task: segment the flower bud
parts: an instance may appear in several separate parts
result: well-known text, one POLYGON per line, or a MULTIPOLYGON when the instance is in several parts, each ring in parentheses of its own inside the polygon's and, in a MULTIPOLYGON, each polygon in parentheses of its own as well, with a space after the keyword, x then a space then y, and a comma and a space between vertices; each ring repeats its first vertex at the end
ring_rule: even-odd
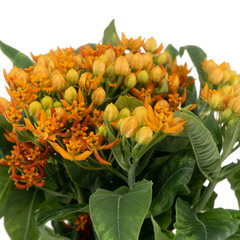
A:
POLYGON ((178 134, 184 130, 184 121, 183 119, 179 117, 177 117, 173 118, 173 119, 169 125, 170 128, 173 128, 179 126, 179 127, 169 134, 173 135, 177 135, 178 134))
POLYGON ((229 81, 231 76, 231 71, 229 70, 224 70, 223 73, 223 82, 225 83, 229 81))
POLYGON ((124 80, 124 85, 128 88, 133 88, 136 84, 137 82, 136 77, 134 73, 130 73, 124 80))
POLYGON ((106 94, 105 90, 101 87, 98 87, 98 88, 94 90, 91 96, 92 101, 93 101, 96 106, 100 106, 105 100, 106 94))
POLYGON ((103 72, 105 71, 105 64, 103 60, 102 59, 98 59, 94 61, 93 66, 93 73, 94 75, 98 75, 103 72))
POLYGON ((62 119, 64 114, 64 111, 62 107, 57 107, 56 109, 55 107, 56 115, 60 117, 60 119, 62 119))
POLYGON ((38 113, 40 113, 42 109, 42 107, 41 103, 40 103, 37 101, 33 101, 29 106, 28 110, 30 115, 36 117, 37 117, 38 113))
POLYGON ((126 59, 129 64, 130 65, 131 65, 132 59, 134 55, 131 51, 129 54, 128 52, 125 56, 126 59))
POLYGON ((116 57, 116 55, 114 51, 112 50, 114 49, 107 49, 104 54, 110 61, 114 61, 116 57))
POLYGON ((203 63, 201 63, 202 67, 205 73, 206 72, 208 74, 209 74, 214 70, 219 67, 218 66, 213 60, 208 60, 205 58, 203 63))
POLYGON ((169 88, 172 92, 176 92, 179 86, 179 81, 180 83, 179 78, 180 77, 176 74, 171 75, 169 76, 169 80, 170 80, 172 84, 169 86, 169 88))
POLYGON ((72 103, 73 101, 78 99, 78 95, 76 89, 72 86, 70 87, 69 88, 65 90, 64 97, 64 98, 68 103, 72 103))
POLYGON ((59 70, 54 70, 56 71, 52 72, 51 77, 52 85, 54 88, 55 86, 57 91, 61 91, 65 88, 66 82, 63 76, 60 72, 59 70))
POLYGON ((129 64, 126 59, 125 57, 121 56, 117 58, 115 62, 114 70, 116 75, 121 75, 126 76, 130 71, 129 64))
POLYGON ((110 77, 108 78, 113 78, 115 76, 114 69, 114 64, 115 63, 112 62, 108 63, 108 64, 105 70, 104 75, 105 76, 110 77))
POLYGON ((235 85, 233 90, 233 87, 229 85, 225 85, 222 89, 223 89, 223 96, 227 96, 229 93, 230 91, 231 93, 235 92, 235 85))
POLYGON ((231 116, 232 115, 232 111, 231 108, 226 108, 221 114, 221 115, 224 120, 228 120, 231 116))
POLYGON ((143 68, 144 64, 144 58, 142 54, 138 52, 134 54, 131 61, 131 67, 133 70, 137 70, 143 68))
POLYGON ((99 132, 100 137, 106 138, 107 136, 107 130, 105 125, 101 125, 98 129, 98 134, 99 132))
POLYGON ((33 75, 35 75, 35 76, 40 74, 43 75, 47 75, 48 77, 48 72, 49 74, 47 67, 44 65, 41 64, 37 64, 34 66, 33 75))
POLYGON ((148 52, 146 53, 144 53, 143 56, 144 62, 143 67, 146 69, 152 68, 151 67, 153 63, 153 60, 152 55, 148 52))
POLYGON ((131 113, 129 109, 127 108, 123 108, 120 112, 120 118, 125 118, 131 116, 131 113))
POLYGON ((2 97, 0 97, 0 105, 2 109, 3 107, 3 110, 7 110, 11 107, 11 103, 6 99, 2 97))
POLYGON ((240 96, 237 97, 233 99, 231 100, 233 101, 230 101, 231 108, 234 113, 240 114, 240 96))
POLYGON ((151 141, 151 140, 153 136, 153 132, 151 128, 147 126, 143 126, 145 127, 140 128, 137 133, 136 136, 136 141, 140 144, 146 144, 151 141))
POLYGON ((53 99, 49 96, 44 96, 46 97, 42 98, 41 103, 44 109, 50 108, 48 107, 53 104, 53 99))
POLYGON ((164 52, 158 55, 157 60, 158 65, 163 65, 170 64, 171 62, 171 58, 170 54, 166 51, 164 51, 164 52))
POLYGON ((234 93, 234 96, 240 96, 240 84, 236 84, 236 85, 233 86, 235 87, 230 86, 234 89, 233 90, 232 92, 234 93))
POLYGON ((229 84, 234 85, 238 84, 239 82, 239 78, 237 74, 235 73, 237 72, 231 71, 231 76, 229 80, 229 84))
POLYGON ((21 81, 25 83, 29 82, 29 76, 23 69, 19 69, 19 70, 16 75, 16 79, 21 81))
POLYGON ((49 108, 45 110, 46 117, 47 116, 51 116, 51 109, 49 108))
POLYGON ((137 78, 137 82, 143 85, 147 85, 149 81, 149 75, 146 70, 142 70, 138 73, 137 78))
POLYGON ((158 83, 162 78, 162 69, 158 66, 157 66, 153 68, 150 73, 150 78, 152 78, 153 83, 158 83))
POLYGON ((163 99, 162 99, 158 101, 155 105, 154 109, 157 108, 170 108, 170 106, 167 100, 163 99))
POLYGON ((111 103, 107 105, 104 112, 104 117, 107 121, 111 122, 117 120, 117 119, 119 116, 119 112, 116 106, 112 103, 111 103))
POLYGON ((62 107, 62 103, 58 101, 55 101, 53 104, 54 109, 55 108, 62 107))
POLYGON ((210 82, 211 82, 216 85, 220 83, 223 79, 224 75, 223 76, 223 71, 222 69, 218 67, 218 68, 215 69, 211 72, 210 73, 208 77, 210 82))
POLYGON ((148 39, 147 39, 145 43, 145 48, 148 52, 152 53, 156 50, 157 46, 157 44, 156 40, 152 37, 148 39))
POLYGON ((222 97, 220 93, 217 92, 215 93, 211 96, 209 100, 209 104, 212 108, 216 109, 219 108, 222 102, 222 97))
POLYGON ((129 116, 131 117, 124 118, 121 124, 120 128, 121 134, 127 138, 129 138, 134 135, 137 131, 139 124, 137 118, 133 116, 129 116))
POLYGON ((71 69, 67 72, 66 77, 67 82, 71 85, 76 85, 78 82, 79 76, 76 70, 72 68, 73 69, 71 69))
POLYGON ((143 106, 138 106, 140 107, 136 107, 132 112, 132 116, 136 117, 139 123, 139 126, 141 126, 145 125, 144 118, 148 119, 147 118, 148 111, 147 110, 144 106, 143 106))

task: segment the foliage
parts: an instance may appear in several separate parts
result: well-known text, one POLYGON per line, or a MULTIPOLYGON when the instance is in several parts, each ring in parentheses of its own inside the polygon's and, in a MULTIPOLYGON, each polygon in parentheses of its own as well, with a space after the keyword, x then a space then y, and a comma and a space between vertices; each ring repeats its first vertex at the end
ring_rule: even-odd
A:
POLYGON ((213 191, 218 182, 227 178, 240 203, 240 160, 223 166, 224 160, 239 148, 240 130, 240 90, 239 75, 225 62, 219 65, 212 60, 207 60, 207 55, 200 47, 189 45, 176 49, 171 43, 165 48, 153 38, 145 40, 140 37, 136 39, 128 38, 123 34, 119 39, 114 20, 105 29, 101 44, 89 43, 75 49, 71 48, 52 50, 48 53, 37 56, 31 55, 32 61, 28 56, 0 41, 1 50, 13 63, 13 69, 8 73, 4 70, 4 76, 11 101, 0 97, 0 217, 4 217, 4 224, 7 232, 12 240, 57 239, 85 240, 89 239, 104 240, 135 240, 139 239, 188 240, 239 239, 240 210, 214 209, 214 202, 218 195, 213 191), (184 52, 188 53, 198 74, 198 80, 191 76, 187 64, 181 65, 177 63, 184 52), (196 81, 200 81, 200 92, 197 94, 196 81), (210 183, 205 186, 206 179, 210 183))

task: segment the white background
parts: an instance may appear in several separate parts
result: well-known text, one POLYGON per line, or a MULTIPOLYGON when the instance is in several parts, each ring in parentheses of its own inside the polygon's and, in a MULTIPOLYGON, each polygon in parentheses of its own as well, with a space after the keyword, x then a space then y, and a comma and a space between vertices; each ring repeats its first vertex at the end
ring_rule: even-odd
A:
MULTIPOLYGON (((162 41, 165 47, 170 43, 177 48, 186 45, 196 45, 202 48, 208 55, 208 59, 213 59, 219 64, 225 61, 230 63, 232 69, 240 73, 240 37, 239 30, 240 26, 239 9, 239 0, 230 0, 226 1, 206 0, 181 0, 152 1, 154 0, 137 1, 123 0, 119 1, 107 0, 86 1, 76 0, 61 1, 45 0, 38 1, 30 0, 6 0, 1 2, 0 17, 0 40, 30 56, 30 51, 35 55, 42 53, 47 53, 50 49, 54 49, 58 46, 61 48, 71 46, 75 48, 88 42, 97 43, 101 40, 105 28, 114 18, 119 37, 124 32, 126 36, 136 38, 141 35, 144 38, 155 37, 159 45, 162 41)), ((217 185, 216 191, 219 196, 214 207, 220 207, 238 209, 237 203, 227 181, 223 181, 217 185)), ((4 68, 9 72, 13 64, 0 52, 0 96, 6 97, 5 84, 4 78, 1 73, 4 68)), ((9 239, 6 234, 3 227, 3 220, 1 220, 0 239, 5 240, 9 239)), ((227 162, 235 161, 239 153, 235 153, 227 162)), ((187 57, 183 57, 181 62, 190 60, 187 57)))

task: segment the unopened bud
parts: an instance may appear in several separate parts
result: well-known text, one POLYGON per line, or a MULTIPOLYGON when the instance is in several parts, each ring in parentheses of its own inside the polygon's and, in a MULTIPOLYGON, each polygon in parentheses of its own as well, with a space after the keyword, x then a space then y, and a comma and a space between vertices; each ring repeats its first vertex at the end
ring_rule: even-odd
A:
POLYGON ((36 117, 37 117, 38 113, 40 113, 42 109, 42 107, 41 103, 37 102, 39 101, 36 101, 32 102, 29 106, 28 110, 30 115, 36 117))
POLYGON ((130 66, 131 66, 132 59, 134 55, 131 51, 129 54, 128 52, 125 56, 126 59, 130 66))
POLYGON ((150 78, 152 78, 153 83, 158 83, 162 78, 162 69, 158 66, 157 66, 153 68, 150 73, 150 78))
POLYGON ((120 112, 120 118, 125 118, 131 116, 131 113, 129 109, 127 108, 123 108, 120 112))
POLYGON ((144 64, 144 58, 142 54, 138 52, 134 54, 131 61, 131 67, 133 70, 137 70, 143 68, 144 64))
POLYGON ((47 116, 51 116, 51 109, 49 108, 45 110, 46 117, 47 116))
POLYGON ((212 108, 216 109, 220 107, 222 101, 222 97, 220 93, 217 92, 215 93, 211 96, 209 100, 209 104, 212 108))
POLYGON ((136 136, 136 141, 140 144, 146 144, 151 141, 151 140, 153 136, 153 132, 151 128, 147 126, 143 126, 145 127, 140 128, 137 133, 136 136))
POLYGON ((240 96, 237 97, 233 99, 231 100, 233 101, 230 101, 231 108, 234 113, 240 114, 240 96))
POLYGON ((124 80, 124 85, 128 88, 132 88, 136 85, 137 81, 136 77, 134 73, 130 73, 124 80))
POLYGON ((78 82, 79 87, 81 88, 85 88, 86 81, 92 78, 92 74, 88 72, 84 72, 86 73, 81 74, 80 78, 78 82))
POLYGON ((147 119, 147 115, 148 113, 147 109, 143 106, 138 106, 140 107, 136 107, 132 112, 132 116, 136 117, 139 123, 139 126, 141 126, 145 125, 144 119, 147 119))
POLYGON ((145 48, 148 52, 152 53, 156 50, 157 46, 157 44, 156 40, 152 37, 148 39, 147 39, 145 44, 145 48))
POLYGON ((137 132, 139 124, 137 118, 133 116, 129 116, 131 117, 124 118, 121 124, 120 128, 121 134, 127 138, 129 138, 135 134, 137 132))
POLYGON ((46 109, 50 107, 50 105, 54 104, 53 103, 53 99, 49 96, 44 96, 46 97, 42 98, 41 103, 44 109, 46 109))
POLYGON ((157 56, 157 61, 158 65, 163 65, 170 64, 171 62, 171 55, 166 51, 162 52, 164 53, 159 54, 158 58, 157 56))
POLYGON ((116 57, 116 55, 114 51, 112 50, 114 49, 107 49, 104 54, 110 61, 114 61, 116 57))
POLYGON ((98 132, 101 137, 106 138, 107 136, 107 130, 105 125, 102 125, 98 128, 98 132))
POLYGON ((48 71, 47 67, 41 64, 36 64, 34 67, 34 69, 32 73, 34 74, 32 75, 39 75, 39 74, 48 76, 48 71))
POLYGON ((95 89, 92 94, 91 97, 92 100, 96 106, 100 106, 105 100, 106 94, 105 90, 101 87, 100 87, 96 89, 95 89))
POLYGON ((232 115, 232 111, 231 108, 226 108, 222 113, 221 115, 224 120, 228 120, 231 116, 232 115))
POLYGON ((117 120, 119 116, 119 112, 116 106, 112 103, 110 103, 110 105, 109 103, 105 109, 104 114, 105 119, 110 122, 117 120))
POLYGON ((56 115, 60 117, 60 119, 62 119, 64 114, 64 111, 62 107, 57 107, 56 109, 55 107, 56 115))
POLYGON ((2 109, 3 107, 3 110, 7 110, 11 107, 11 103, 6 99, 2 97, 0 97, 0 105, 2 109))
POLYGON ((163 108, 170 108, 170 106, 167 100, 163 99, 160 100, 156 103, 154 108, 158 108, 156 107, 163 108))
POLYGON ((114 70, 116 75, 121 75, 126 76, 130 71, 129 64, 124 56, 121 56, 117 58, 115 62, 114 70))
POLYGON ((218 68, 215 69, 211 72, 210 73, 208 77, 210 82, 216 85, 220 83, 223 79, 224 75, 223 76, 223 71, 222 69, 218 67, 218 68))
POLYGON ((55 101, 53 104, 54 109, 55 108, 62 107, 62 103, 58 101, 55 101))
POLYGON ((64 94, 64 98, 68 103, 72 103, 73 101, 78 99, 78 95, 76 89, 72 86, 67 89, 66 90, 64 94))
POLYGON ((183 131, 184 129, 184 121, 183 119, 179 117, 177 117, 173 118, 173 119, 169 125, 170 128, 177 128, 169 134, 173 135, 176 135, 183 131))
POLYGON ((143 85, 147 85, 149 81, 149 75, 147 71, 146 70, 142 70, 138 73, 137 78, 137 82, 143 85))
POLYGON ((203 63, 201 63, 202 67, 205 73, 206 72, 208 74, 209 74, 214 70, 219 67, 218 66, 213 60, 208 60, 205 58, 203 63))
POLYGON ((52 85, 54 88, 55 86, 57 91, 61 91, 65 88, 66 82, 63 76, 60 72, 59 70, 54 70, 56 71, 52 72, 51 77, 52 85))
POLYGON ((103 60, 102 59, 98 59, 94 61, 93 66, 93 74, 95 75, 99 75, 99 74, 104 72, 105 70, 105 64, 103 60))
POLYGON ((76 85, 78 82, 79 76, 76 70, 72 68, 73 69, 71 69, 67 72, 66 77, 67 82, 71 85, 76 85))
POLYGON ((148 52, 143 54, 144 62, 144 66, 142 66, 146 69, 148 69, 152 66, 153 62, 153 58, 152 55, 148 52))

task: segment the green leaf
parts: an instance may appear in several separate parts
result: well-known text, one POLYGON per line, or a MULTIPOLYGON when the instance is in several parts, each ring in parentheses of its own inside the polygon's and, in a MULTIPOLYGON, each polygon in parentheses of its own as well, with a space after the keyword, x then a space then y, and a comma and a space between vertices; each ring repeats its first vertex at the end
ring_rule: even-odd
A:
POLYGON ((0 165, 0 218, 4 215, 6 207, 7 199, 9 193, 10 185, 12 181, 8 173, 8 171, 9 167, 2 165, 0 165))
POLYGON ((153 216, 151 216, 151 220, 153 225, 155 240, 169 240, 169 238, 163 233, 162 232, 160 227, 156 221, 154 220, 153 216))
POLYGON ((232 218, 231 214, 227 211, 221 208, 217 209, 213 209, 197 215, 194 213, 187 203, 183 201, 179 198, 176 203, 176 222, 173 226, 177 229, 176 236, 175 240, 224 240, 236 232, 239 224, 238 220, 232 218))
POLYGON ((235 193, 235 195, 238 201, 239 209, 240 207, 240 170, 239 170, 233 174, 231 174, 228 178, 228 180, 231 186, 231 188, 235 193))
POLYGON ((167 93, 168 91, 168 84, 166 79, 164 79, 163 78, 162 83, 160 87, 155 89, 157 94, 163 93, 167 93))
POLYGON ((153 180, 154 184, 154 194, 156 196, 153 200, 152 204, 149 211, 151 215, 155 216, 160 214, 164 212, 169 209, 172 205, 177 194, 189 194, 190 192, 186 184, 190 181, 194 166, 195 162, 193 156, 190 152, 183 151, 178 153, 171 159, 163 164, 160 169, 156 169, 156 174, 151 173, 148 175, 155 175, 157 178, 153 180))
POLYGON ((185 109, 182 109, 182 116, 185 121, 187 121, 185 124, 188 135, 195 155, 198 166, 203 175, 210 181, 213 181, 218 175, 221 169, 221 158, 218 149, 210 132, 204 125, 198 117, 191 112, 185 109))
POLYGON ((0 158, 4 158, 7 154, 9 154, 12 149, 13 145, 14 144, 8 141, 7 140, 3 134, 7 133, 6 132, 5 130, 12 131, 12 126, 5 118, 1 113, 0 115, 0 143, 1 141, 0 148, 0 158))
MULTIPOLYGON (((228 209, 227 211, 230 213, 233 218, 238 220, 240 224, 240 211, 238 210, 228 209)), ((239 240, 240 238, 240 227, 239 225, 238 229, 233 235, 226 239, 227 240, 239 240)))
POLYGON ((51 230, 46 228, 46 223, 50 221, 57 220, 61 220, 72 219, 78 216, 82 213, 88 213, 88 207, 84 204, 74 204, 72 205, 68 205, 50 209, 44 210, 37 212, 35 217, 36 225, 40 232, 51 240, 66 240, 70 238, 68 238, 54 234, 51 230))
POLYGON ((139 106, 143 106, 143 103, 136 99, 137 98, 126 96, 126 95, 124 96, 119 96, 119 97, 115 103, 115 104, 117 107, 119 111, 125 108, 127 108, 131 111, 135 108, 139 106))
POLYGON ((114 46, 120 45, 119 44, 119 38, 116 31, 115 24, 115 20, 113 19, 108 26, 104 31, 104 33, 102 42, 105 46, 108 42, 109 43, 114 46))
POLYGON ((236 119, 228 125, 225 131, 224 138, 223 147, 222 160, 225 160, 230 153, 231 153, 233 148, 235 144, 238 140, 238 139, 240 132, 240 118, 238 118, 236 119))
POLYGON ((98 189, 95 193, 91 195, 89 202, 90 213, 93 224, 97 234, 100 240, 130 240, 137 240, 139 235, 142 224, 147 213, 151 202, 152 187, 152 183, 145 180, 134 184, 130 190, 128 187, 122 187, 118 189, 113 192, 106 190, 102 189, 98 189))
POLYGON ((232 176, 237 172, 240 172, 240 161, 239 159, 237 163, 233 163, 233 162, 223 167, 221 170, 220 177, 219 175, 218 181, 221 181, 232 176))
POLYGON ((4 218, 4 224, 7 232, 12 240, 38 240, 39 232, 36 226, 34 216, 35 211, 37 210, 40 204, 41 194, 39 190, 32 188, 28 190, 20 190, 15 188, 17 187, 12 186, 9 193, 4 218))
POLYGON ((28 57, 14 48, 9 46, 1 41, 0 42, 0 47, 3 53, 12 61, 13 65, 18 67, 21 68, 27 68, 34 65, 34 62, 28 57))
POLYGON ((222 143, 222 136, 221 131, 217 122, 215 118, 214 119, 214 114, 212 110, 210 113, 203 121, 204 124, 211 133, 216 144, 216 145, 220 145, 219 149, 221 149, 222 143))
POLYGON ((203 70, 201 64, 204 60, 204 58, 207 58, 207 56, 205 52, 200 48, 196 46, 188 45, 189 46, 184 46, 180 48, 179 52, 181 57, 183 55, 185 50, 187 51, 193 63, 196 68, 199 78, 201 86, 202 89, 204 85, 208 78, 207 79, 207 75, 203 70))
POLYGON ((171 55, 171 59, 173 63, 175 59, 179 54, 179 51, 171 44, 170 44, 166 47, 165 51, 166 51, 171 55))

